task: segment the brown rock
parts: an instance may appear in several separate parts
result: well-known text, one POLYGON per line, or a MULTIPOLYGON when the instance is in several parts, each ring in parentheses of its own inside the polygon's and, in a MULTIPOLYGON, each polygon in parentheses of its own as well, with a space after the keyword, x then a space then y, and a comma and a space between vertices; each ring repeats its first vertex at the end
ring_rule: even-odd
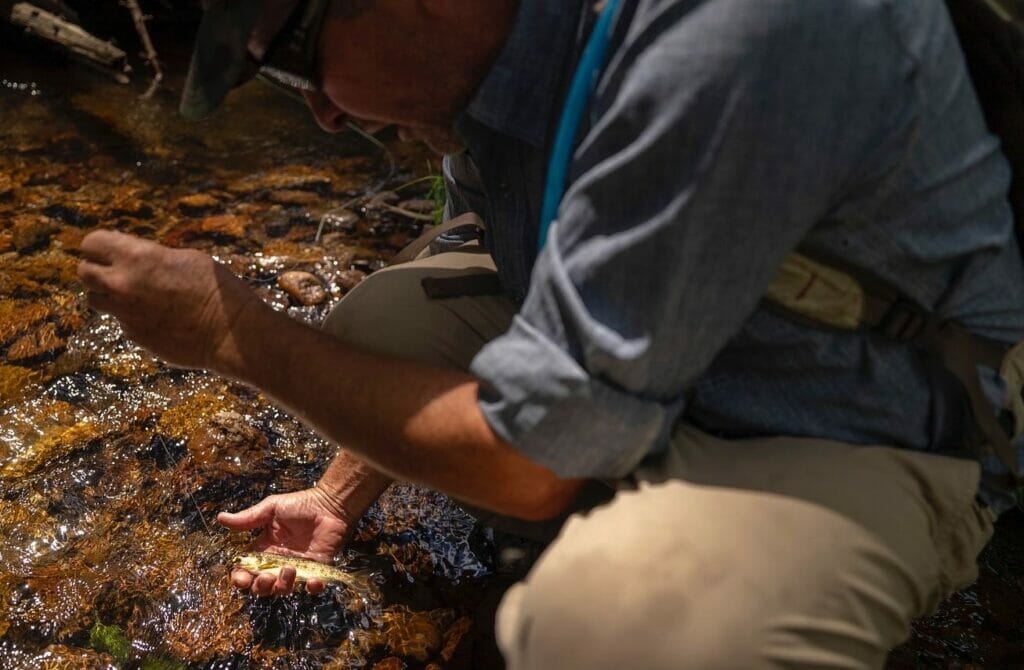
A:
POLYGON ((286 206, 294 206, 309 207, 319 204, 320 200, 320 196, 313 192, 301 190, 288 189, 272 191, 268 195, 268 200, 274 203, 286 206))
POLYGON ((460 618, 448 628, 444 635, 444 645, 439 655, 446 663, 451 661, 455 654, 462 640, 472 627, 472 618, 465 616, 460 618))
POLYGON ((176 207, 185 214, 190 215, 196 215, 208 213, 221 207, 221 202, 215 197, 209 194, 203 193, 199 193, 181 197, 175 201, 176 207))
POLYGON ((347 292, 351 290, 363 280, 366 276, 365 272, 355 269, 351 269, 342 272, 336 277, 336 281, 339 287, 347 292))
POLYGON ((53 238, 55 243, 59 243, 61 247, 65 249, 76 250, 80 248, 81 242, 87 232, 77 228, 67 227, 60 230, 53 238))
POLYGON ((327 294, 319 279, 311 273, 299 271, 290 271, 281 274, 278 278, 278 285, 293 298, 298 302, 306 306, 319 305, 327 299, 327 294))
POLYGON ((226 190, 236 194, 247 194, 267 190, 316 190, 321 192, 330 188, 332 181, 332 176, 327 173, 318 171, 303 165, 292 165, 279 168, 269 173, 250 175, 229 185, 226 190))
POLYGON ((373 670, 405 670, 406 664, 400 659, 396 657, 388 657, 378 662, 373 666, 373 670))
POLYGON ((11 300, 0 300, 0 343, 6 342, 26 332, 32 327, 44 320, 52 313, 52 308, 40 302, 22 302, 11 300))
POLYGON ((57 231, 58 227, 53 221, 46 217, 35 215, 20 215, 15 217, 11 230, 11 236, 13 247, 20 253, 25 253, 48 245, 50 237, 57 231))
POLYGON ((11 233, 7 232, 0 232, 0 254, 8 252, 14 249, 13 240, 11 233))
POLYGON ((7 351, 7 360, 11 362, 26 362, 39 357, 55 353, 62 349, 66 346, 66 341, 57 334, 56 325, 48 321, 33 332, 25 335, 14 342, 7 351))
POLYGON ((221 215, 217 216, 211 216, 203 219, 200 224, 200 229, 203 234, 213 236, 220 236, 232 238, 241 238, 245 236, 247 220, 241 217, 230 215, 221 215))

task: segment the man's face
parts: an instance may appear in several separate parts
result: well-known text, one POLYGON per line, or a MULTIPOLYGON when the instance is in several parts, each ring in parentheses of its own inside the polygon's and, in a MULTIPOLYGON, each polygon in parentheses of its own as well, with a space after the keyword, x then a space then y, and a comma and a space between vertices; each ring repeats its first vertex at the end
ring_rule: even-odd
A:
POLYGON ((395 124, 402 139, 420 139, 438 153, 452 153, 461 150, 461 144, 452 127, 463 102, 464 93, 454 90, 452 84, 460 77, 452 72, 461 66, 456 62, 439 60, 445 55, 435 42, 439 37, 429 33, 429 25, 416 10, 418 3, 407 0, 379 0, 354 16, 341 16, 328 10, 321 37, 321 90, 305 95, 311 111, 319 124, 331 133, 342 130, 350 119, 371 131, 395 124))
POLYGON ((428 2, 404 0, 376 0, 355 16, 345 17, 329 10, 321 33, 320 90, 306 96, 314 116, 324 129, 333 133, 343 129, 350 119, 371 131, 394 124, 404 139, 420 140, 439 153, 452 153, 462 149, 453 127, 454 119, 469 101, 504 41, 513 15, 502 2, 493 3, 491 11, 477 8, 492 4, 469 0, 452 12, 459 2, 428 2))

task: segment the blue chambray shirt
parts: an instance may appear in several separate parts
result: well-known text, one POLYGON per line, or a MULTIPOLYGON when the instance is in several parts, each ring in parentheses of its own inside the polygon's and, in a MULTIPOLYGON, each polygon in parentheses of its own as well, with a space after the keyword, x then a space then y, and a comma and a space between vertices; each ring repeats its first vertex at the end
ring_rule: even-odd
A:
MULTIPOLYGON (((682 418, 720 437, 798 435, 950 453, 958 450, 964 422, 961 391, 908 347, 871 334, 816 330, 773 314, 759 302, 785 256, 797 246, 819 257, 839 257, 900 288, 907 297, 986 336, 1008 342, 1024 339, 1024 278, 1006 197, 1009 169, 994 137, 987 133, 943 2, 934 0, 625 0, 611 48, 572 161, 569 185, 548 243, 538 256, 536 238, 546 161, 567 84, 593 18, 590 4, 576 0, 522 0, 517 23, 503 52, 457 125, 468 151, 446 159, 450 214, 478 210, 489 224, 486 240, 505 288, 522 306, 509 331, 483 348, 470 368, 481 381, 479 404, 495 431, 525 454, 565 477, 620 477, 666 446, 673 425, 682 418)), ((982 495, 999 510, 1011 504, 1008 491, 984 485, 982 495)))

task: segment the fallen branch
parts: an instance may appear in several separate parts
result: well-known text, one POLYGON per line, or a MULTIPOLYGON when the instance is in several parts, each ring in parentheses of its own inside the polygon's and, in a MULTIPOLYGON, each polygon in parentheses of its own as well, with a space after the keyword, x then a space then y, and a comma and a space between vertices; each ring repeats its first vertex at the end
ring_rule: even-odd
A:
POLYGON ((95 37, 77 25, 27 2, 19 2, 12 6, 9 19, 12 23, 23 28, 28 32, 58 45, 91 64, 97 66, 121 83, 128 83, 128 77, 124 74, 125 52, 116 47, 111 43, 95 37))
POLYGON ((124 0, 125 5, 130 11, 134 25, 145 51, 146 59, 154 71, 154 75, 150 85, 147 90, 142 96, 143 99, 148 99, 154 94, 163 78, 163 74, 158 57, 145 24, 146 19, 139 5, 137 0, 124 0))

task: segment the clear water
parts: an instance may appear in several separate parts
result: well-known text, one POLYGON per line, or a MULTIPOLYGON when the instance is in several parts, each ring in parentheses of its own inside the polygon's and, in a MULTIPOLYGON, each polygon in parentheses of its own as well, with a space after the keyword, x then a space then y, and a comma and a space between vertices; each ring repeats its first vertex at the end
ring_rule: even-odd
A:
POLYGON ((399 169, 392 176, 380 150, 354 136, 326 137, 295 104, 258 88, 241 89, 221 115, 195 126, 178 120, 170 93, 142 102, 137 91, 69 66, 33 63, 25 52, 0 54, 0 395, 0 665, 5 668, 356 668, 386 661, 385 667, 448 667, 470 641, 474 613, 491 580, 491 536, 442 495, 403 485, 393 487, 368 514, 342 560, 373 570, 385 596, 381 603, 363 603, 338 586, 315 598, 304 594, 265 600, 236 592, 228 585, 229 557, 250 540, 247 534, 230 534, 212 521, 219 510, 237 510, 268 495, 312 485, 334 449, 250 388, 201 372, 170 369, 124 338, 115 320, 90 311, 74 275, 77 245, 88 230, 103 227, 209 251, 247 279, 267 302, 301 320, 316 324, 347 289, 418 232, 418 222, 360 206, 373 192, 406 184, 427 172, 429 158, 413 149, 391 146, 399 169), (329 297, 321 305, 303 306, 280 287, 276 278, 287 269, 317 276, 329 297), (359 216, 340 227, 329 222, 319 243, 314 240, 321 214, 345 204, 359 216))

